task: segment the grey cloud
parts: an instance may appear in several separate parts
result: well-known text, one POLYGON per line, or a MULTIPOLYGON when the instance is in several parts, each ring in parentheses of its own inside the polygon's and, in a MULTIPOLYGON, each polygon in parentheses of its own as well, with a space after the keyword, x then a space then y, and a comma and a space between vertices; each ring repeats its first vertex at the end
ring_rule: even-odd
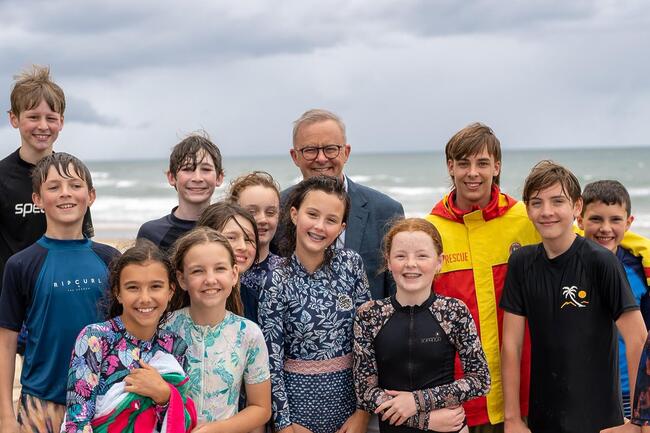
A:
MULTIPOLYGON (((10 73, 9 66, 15 70, 16 62, 27 63, 33 61, 55 64, 59 72, 68 75, 104 75, 151 67, 178 66, 203 62, 207 60, 228 62, 234 59, 272 55, 306 53, 317 49, 361 42, 371 44, 391 33, 410 34, 420 37, 470 34, 484 32, 528 32, 565 22, 587 22, 597 16, 603 8, 600 3, 586 0, 538 2, 513 2, 506 6, 498 0, 476 0, 459 3, 454 0, 369 1, 299 2, 207 2, 181 6, 175 1, 114 2, 42 1, 27 3, 14 0, 0 3, 0 23, 17 31, 0 39, 0 49, 11 61, 0 64, 0 74, 10 73), (14 36, 22 32, 26 37, 14 36)), ((618 6, 623 13, 634 8, 624 4, 618 6)))
POLYGON ((120 126, 120 122, 114 117, 102 115, 96 111, 92 105, 88 101, 81 99, 70 97, 68 97, 66 102, 66 119, 70 119, 70 121, 88 124, 110 127, 120 126))

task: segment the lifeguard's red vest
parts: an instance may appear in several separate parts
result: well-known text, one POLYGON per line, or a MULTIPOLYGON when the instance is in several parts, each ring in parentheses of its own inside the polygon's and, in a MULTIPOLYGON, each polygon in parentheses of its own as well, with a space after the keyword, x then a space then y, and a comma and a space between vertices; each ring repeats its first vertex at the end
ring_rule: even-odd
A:
MULTIPOLYGON (((501 423, 504 419, 504 406, 500 354, 503 311, 498 308, 506 275, 508 258, 513 251, 522 246, 540 242, 541 238, 528 218, 523 203, 499 191, 494 184, 490 202, 485 208, 463 213, 454 206, 454 191, 444 197, 433 209, 426 219, 435 225, 442 237, 444 256, 441 272, 434 283, 434 292, 460 299, 467 305, 475 320, 486 357, 491 378, 491 389, 487 396, 475 399, 464 405, 469 426, 501 423)), ((527 331, 522 353, 520 398, 522 415, 528 414, 528 405, 530 366, 530 343, 527 331)), ((462 376, 460 361, 456 359, 456 377, 462 376)))

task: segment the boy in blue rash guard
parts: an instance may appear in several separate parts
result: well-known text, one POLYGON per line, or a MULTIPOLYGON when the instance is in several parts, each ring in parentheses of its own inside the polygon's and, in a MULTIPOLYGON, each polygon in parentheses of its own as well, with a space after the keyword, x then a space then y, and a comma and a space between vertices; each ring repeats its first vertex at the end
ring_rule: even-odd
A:
MULTIPOLYGON (((584 232, 585 237, 596 242, 614 253, 623 266, 637 305, 641 305, 641 311, 647 329, 650 314, 647 303, 648 289, 641 258, 635 256, 628 250, 620 246, 621 240, 635 218, 631 215, 631 202, 629 194, 625 187, 619 182, 615 180, 600 180, 586 185, 582 194, 583 200, 583 207, 581 215, 577 219, 578 225, 584 232)), ((630 392, 630 382, 624 341, 619 334, 619 366, 624 415, 627 419, 631 417, 630 392)))
POLYGON ((47 224, 46 232, 38 241, 10 258, 6 263, 0 306, 0 374, 0 423, 5 431, 42 432, 59 430, 65 409, 67 368, 76 336, 85 325, 104 320, 98 304, 107 289, 108 262, 120 253, 112 247, 94 242, 84 237, 82 230, 84 215, 96 197, 88 168, 80 160, 66 153, 56 153, 42 159, 36 166, 32 175, 34 203, 45 212, 47 224), (28 335, 21 378, 22 389, 16 418, 12 402, 12 396, 17 338, 23 321, 27 327, 28 335))

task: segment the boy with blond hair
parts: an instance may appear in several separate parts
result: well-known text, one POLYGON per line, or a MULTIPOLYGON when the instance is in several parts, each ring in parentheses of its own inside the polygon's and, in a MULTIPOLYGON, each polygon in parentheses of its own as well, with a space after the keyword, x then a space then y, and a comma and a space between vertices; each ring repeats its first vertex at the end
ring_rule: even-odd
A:
POLYGON ((11 257, 6 264, 0 301, 0 414, 1 432, 25 432, 44 433, 59 430, 65 410, 67 373, 76 336, 85 325, 105 320, 98 304, 107 289, 108 264, 119 252, 112 247, 94 242, 84 236, 82 230, 84 216, 96 197, 90 173, 85 165, 75 157, 65 153, 55 153, 40 160, 33 171, 33 201, 44 212, 47 223, 46 232, 37 242, 11 257), (12 396, 18 335, 23 322, 28 330, 21 379, 22 389, 16 417, 13 409, 12 396))
POLYGON ((502 373, 505 403, 505 431, 509 433, 521 432, 550 433, 576 432, 595 433, 623 422, 617 366, 617 328, 625 341, 631 376, 635 377, 638 363, 647 332, 621 265, 613 254, 595 243, 576 235, 573 224, 582 209, 581 189, 577 178, 567 169, 550 161, 543 161, 535 165, 524 183, 523 198, 528 216, 541 236, 542 243, 520 248, 511 255, 500 305, 504 310, 502 357, 502 373), (523 422, 519 408, 520 365, 526 322, 530 330, 531 356, 530 408, 528 414, 528 426, 523 422))

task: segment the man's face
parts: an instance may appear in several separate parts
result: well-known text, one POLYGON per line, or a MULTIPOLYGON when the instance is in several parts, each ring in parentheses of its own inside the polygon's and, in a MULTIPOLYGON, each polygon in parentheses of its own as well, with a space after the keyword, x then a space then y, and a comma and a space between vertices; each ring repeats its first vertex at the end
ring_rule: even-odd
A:
POLYGON ((493 178, 499 174, 500 166, 500 162, 496 161, 493 156, 488 153, 487 147, 484 147, 480 152, 457 160, 450 160, 447 162, 449 175, 452 177, 456 193, 456 206, 462 210, 470 210, 475 207, 484 208, 490 201, 493 178))
POLYGON ((299 130, 294 143, 294 148, 290 150, 290 153, 295 165, 300 169, 304 179, 320 175, 325 175, 337 177, 343 179, 343 168, 350 154, 350 146, 346 143, 342 132, 337 123, 331 119, 302 126, 299 130), (339 152, 337 156, 330 158, 327 156, 324 148, 331 145, 339 146, 339 152), (307 148, 317 148, 317 155, 312 161, 308 152, 301 152, 307 148))

